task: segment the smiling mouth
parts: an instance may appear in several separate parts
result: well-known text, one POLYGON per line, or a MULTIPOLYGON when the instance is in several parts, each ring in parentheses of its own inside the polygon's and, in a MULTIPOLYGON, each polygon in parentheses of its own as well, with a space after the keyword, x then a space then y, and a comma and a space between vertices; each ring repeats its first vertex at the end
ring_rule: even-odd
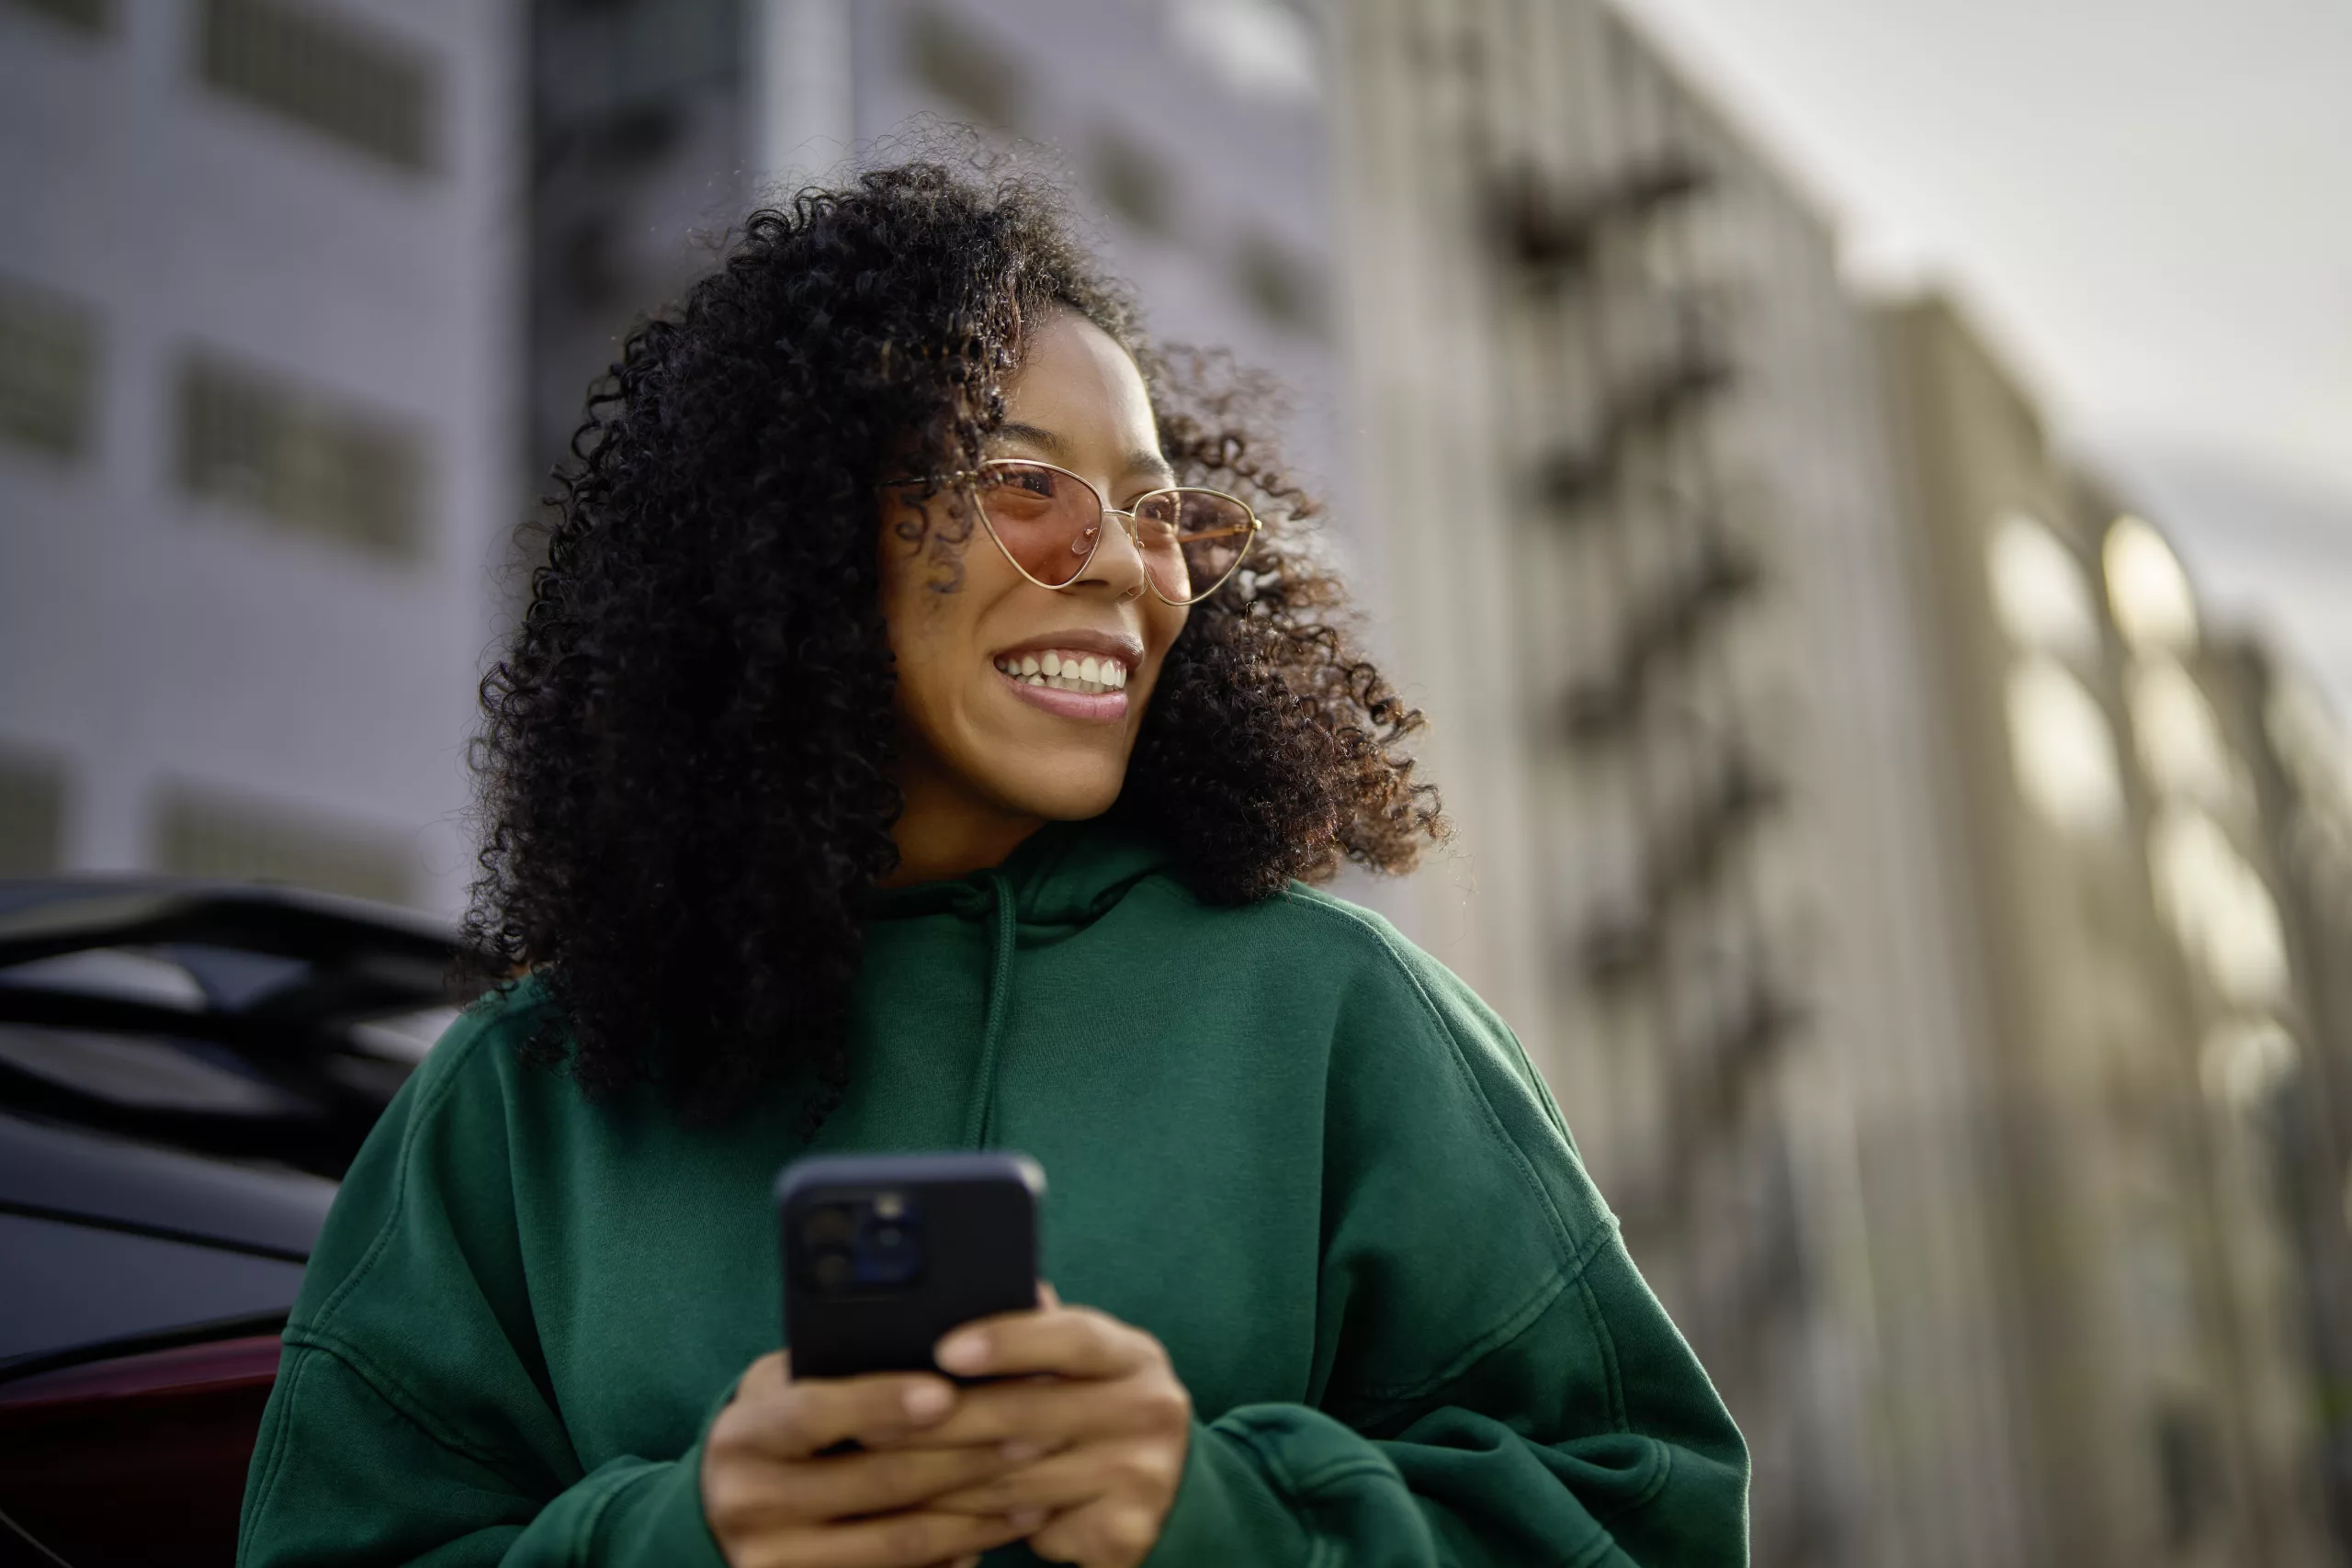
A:
POLYGON ((1129 677, 1128 668, 1117 658, 1048 649, 1045 651, 1000 656, 993 661, 999 671, 1021 685, 1091 695, 1123 692, 1129 677))

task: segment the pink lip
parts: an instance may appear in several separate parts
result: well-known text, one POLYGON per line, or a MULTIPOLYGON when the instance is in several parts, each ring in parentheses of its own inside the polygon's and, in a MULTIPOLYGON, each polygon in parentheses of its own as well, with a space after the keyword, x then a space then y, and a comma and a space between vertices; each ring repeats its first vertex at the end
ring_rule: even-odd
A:
POLYGON ((1127 694, 1124 689, 1098 694, 1086 694, 1028 684, 997 671, 998 676, 1020 700, 1057 716, 1087 722, 1106 723, 1122 720, 1127 713, 1127 694))

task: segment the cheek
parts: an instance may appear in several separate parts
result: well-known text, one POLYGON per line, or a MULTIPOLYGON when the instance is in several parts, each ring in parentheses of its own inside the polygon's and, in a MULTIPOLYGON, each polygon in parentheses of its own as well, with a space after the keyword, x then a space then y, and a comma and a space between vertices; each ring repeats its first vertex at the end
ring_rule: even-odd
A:
POLYGON ((1146 615, 1145 636, 1156 670, 1164 665, 1167 655, 1188 622, 1192 612, 1190 606, 1170 606, 1153 599, 1146 615))
POLYGON ((969 716, 970 699, 979 676, 988 672, 982 623, 1007 591, 990 568, 992 554, 935 536, 916 548, 886 537, 882 589, 883 606, 897 677, 899 710, 933 749, 954 750, 969 716))
POLYGON ((888 635, 897 676, 899 709, 919 722, 933 720, 950 705, 967 672, 967 653, 972 641, 968 592, 939 592, 918 581, 908 592, 886 604, 888 635))

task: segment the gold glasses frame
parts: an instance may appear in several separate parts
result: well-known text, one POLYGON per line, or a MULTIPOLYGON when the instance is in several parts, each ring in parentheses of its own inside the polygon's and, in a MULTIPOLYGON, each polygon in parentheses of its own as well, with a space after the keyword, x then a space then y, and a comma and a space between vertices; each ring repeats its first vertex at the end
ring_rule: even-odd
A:
MULTIPOLYGON (((949 483, 975 480, 989 470, 1018 467, 1046 469, 1072 480, 1094 499, 1101 516, 1116 519, 1140 554, 1143 548, 1136 510, 1158 496, 1207 495, 1238 507, 1249 521, 1245 536, 1233 559, 1216 581, 1185 599, 1173 598, 1162 591, 1147 566, 1142 574, 1150 592, 1164 603, 1180 608, 1202 602, 1232 579, 1265 525, 1253 508, 1238 497, 1204 487, 1188 486, 1165 487, 1138 495, 1126 509, 1110 508, 1098 489, 1081 476, 1057 464, 1026 457, 985 458, 977 469, 902 483, 949 483)), ((1069 581, 1059 584, 1047 583, 1025 569, 989 517, 985 503, 977 492, 971 498, 982 525, 1005 558, 1025 580, 1050 592, 1068 592, 1078 584, 1103 540, 1104 532, 1099 525, 1093 529, 1087 553, 1073 570, 1069 581)))

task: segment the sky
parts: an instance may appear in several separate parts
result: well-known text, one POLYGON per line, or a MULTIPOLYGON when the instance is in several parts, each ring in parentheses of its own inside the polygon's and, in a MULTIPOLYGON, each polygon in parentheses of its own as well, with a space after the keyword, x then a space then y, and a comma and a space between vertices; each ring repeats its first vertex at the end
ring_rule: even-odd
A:
POLYGON ((1949 287, 2038 395, 2062 441, 2109 476, 2177 540, 2216 618, 2263 628, 2323 683, 2340 718, 2352 723, 2352 0, 1618 0, 1656 40, 1763 143, 1839 224, 1850 274, 1866 288, 1949 287))

